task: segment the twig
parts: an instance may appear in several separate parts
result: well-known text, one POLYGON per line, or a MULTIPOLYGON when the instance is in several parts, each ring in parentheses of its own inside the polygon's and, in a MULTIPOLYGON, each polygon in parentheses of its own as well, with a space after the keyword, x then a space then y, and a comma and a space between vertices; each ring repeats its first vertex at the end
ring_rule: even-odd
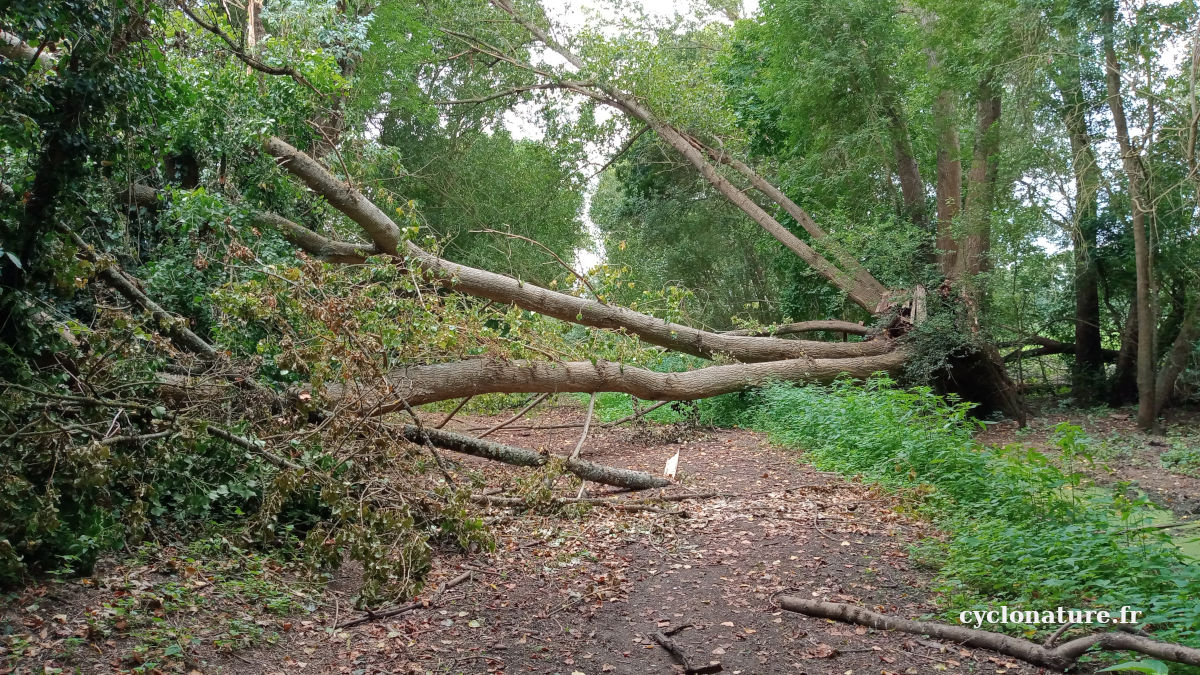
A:
POLYGON ((407 402, 402 400, 401 403, 411 418, 413 419, 423 443, 431 453, 440 472, 448 484, 453 488, 457 485, 451 475, 444 465, 440 454, 430 439, 418 415, 407 402))
POLYGON ((138 443, 167 437, 177 432, 171 430, 163 431, 138 435, 118 436, 109 437, 99 441, 99 445, 110 445, 126 443, 138 443))
POLYGON ((719 662, 714 662, 698 667, 692 665, 678 645, 669 637, 662 632, 656 632, 651 635, 651 638, 673 656, 684 668, 686 673, 690 675, 706 675, 721 672, 723 668, 719 662))
POLYGON ((1074 622, 1067 622, 1062 625, 1042 643, 1044 648, 1052 648, 1061 636, 1075 624, 1074 622))
POLYGON ((570 457, 572 461, 579 459, 583 445, 587 437, 593 413, 596 395, 593 391, 590 397, 582 433, 570 457))
POLYGON ((424 607, 434 607, 444 593, 471 579, 473 575, 473 571, 467 571, 449 581, 442 584, 429 600, 415 601, 408 604, 377 612, 368 610, 365 616, 354 619, 335 625, 334 630, 347 628, 374 621, 379 619, 391 617, 424 607))
POLYGON ((298 464, 274 454, 267 450, 251 439, 236 435, 226 430, 209 424, 205 430, 211 435, 257 453, 279 468, 284 468, 292 470, 297 470, 301 468, 298 464))
POLYGON ((649 126, 644 126, 628 138, 613 156, 608 160, 596 171, 588 177, 588 181, 602 173, 606 170, 630 149, 635 141, 642 136, 645 132, 649 130, 649 126))
POLYGON ((502 422, 493 426, 477 436, 477 438, 481 439, 517 420, 543 401, 551 395, 548 393, 544 393, 535 398, 532 402, 513 416, 502 422))
POLYGON ((438 429, 443 428, 475 395, 465 397, 437 426, 433 428, 438 429))
POLYGON ((585 277, 577 272, 553 251, 541 243, 531 238, 521 235, 497 230, 489 228, 478 230, 471 230, 472 233, 487 233, 498 234, 509 238, 513 238, 525 241, 533 244, 539 247, 549 254, 564 268, 584 284, 597 300, 602 305, 606 304, 585 277))
POLYGON ((276 76, 285 75, 290 77, 298 83, 307 87, 322 97, 326 97, 324 93, 311 84, 298 70, 291 66, 273 67, 266 64, 254 57, 247 54, 225 33, 215 23, 211 24, 201 19, 189 9, 184 1, 180 0, 176 4, 184 13, 203 29, 217 36, 225 43, 232 54, 248 66, 263 73, 276 76))

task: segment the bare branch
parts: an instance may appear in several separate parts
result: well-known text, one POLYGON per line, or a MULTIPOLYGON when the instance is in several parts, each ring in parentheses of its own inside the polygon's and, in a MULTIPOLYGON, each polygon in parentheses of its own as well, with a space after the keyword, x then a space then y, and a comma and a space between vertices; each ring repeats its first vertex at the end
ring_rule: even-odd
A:
POLYGON ((497 230, 489 228, 478 230, 471 230, 470 233, 485 233, 498 234, 510 238, 522 240, 537 246, 549 254, 564 268, 584 284, 597 300, 600 304, 605 304, 589 281, 561 259, 555 252, 539 242, 531 238, 521 235, 497 230))
POLYGON ((909 620, 876 613, 855 605, 825 602, 790 596, 779 597, 782 609, 811 616, 836 620, 883 630, 895 630, 954 641, 964 647, 988 649, 1039 666, 1059 671, 1067 670, 1086 652, 1095 646, 1112 651, 1132 651, 1164 660, 1200 666, 1200 650, 1180 645, 1158 641, 1138 635, 1119 631, 1094 634, 1069 641, 1055 648, 1048 648, 1031 641, 998 633, 930 622, 909 620))

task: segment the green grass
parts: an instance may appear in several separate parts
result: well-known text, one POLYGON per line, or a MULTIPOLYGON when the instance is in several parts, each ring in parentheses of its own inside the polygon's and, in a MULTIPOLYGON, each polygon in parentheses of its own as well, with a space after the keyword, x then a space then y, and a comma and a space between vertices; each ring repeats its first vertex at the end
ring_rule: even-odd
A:
MULTIPOLYGON (((899 492, 910 510, 931 520, 950 535, 943 541, 927 541, 917 550, 917 560, 935 566, 947 618, 967 609, 985 609, 1003 604, 1033 608, 1075 607, 1105 609, 1127 605, 1146 613, 1145 620, 1159 638, 1200 647, 1200 567, 1179 551, 1164 531, 1137 529, 1154 521, 1156 513, 1144 499, 1127 497, 1122 486, 1109 490, 1090 488, 1081 473, 1071 470, 1089 461, 1090 441, 1077 426, 1063 424, 1057 428, 1056 443, 1065 461, 1060 467, 1038 452, 1018 446, 987 449, 974 440, 968 405, 942 399, 926 389, 902 390, 886 379, 860 385, 841 383, 830 386, 772 386, 736 400, 724 397, 705 404, 705 412, 721 423, 743 425, 765 431, 774 442, 803 451, 818 468, 861 477, 899 492)), ((1027 626, 1023 632, 1033 635, 1038 626, 1027 626)))
MULTIPOLYGON (((615 421, 634 414, 634 398, 627 394, 605 392, 597 394, 594 410, 594 417, 597 422, 604 423, 615 421)), ((688 421, 690 408, 688 402, 665 405, 643 416, 643 419, 665 424, 688 421)), ((638 411, 644 410, 658 403, 657 401, 647 401, 637 400, 638 411)), ((588 404, 589 394, 575 394, 571 395, 584 406, 588 404)))

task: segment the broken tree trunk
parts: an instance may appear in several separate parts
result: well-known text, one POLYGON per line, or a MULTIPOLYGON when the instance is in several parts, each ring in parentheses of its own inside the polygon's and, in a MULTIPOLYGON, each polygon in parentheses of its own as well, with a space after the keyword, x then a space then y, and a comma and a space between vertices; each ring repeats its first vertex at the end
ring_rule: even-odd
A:
POLYGON ((988 649, 1042 667, 1060 671, 1070 668, 1086 652, 1094 646, 1113 651, 1131 651, 1164 660, 1193 665, 1200 665, 1200 650, 1123 632, 1105 632, 1082 637, 1051 648, 1027 640, 998 633, 930 622, 918 621, 886 616, 849 604, 818 601, 792 596, 781 596, 779 600, 781 608, 810 616, 835 620, 883 630, 893 630, 945 639, 966 647, 988 649))
POLYGON ((895 351, 878 356, 842 359, 793 359, 761 363, 712 366, 691 371, 662 373, 602 360, 573 362, 511 361, 494 358, 484 358, 428 365, 417 365, 398 368, 387 375, 388 390, 383 393, 362 392, 356 387, 332 383, 322 392, 327 398, 345 403, 354 401, 374 414, 383 414, 403 408, 405 403, 412 406, 482 393, 578 393, 611 392, 627 393, 644 400, 694 400, 742 390, 776 381, 830 382, 843 375, 864 378, 878 372, 898 373, 906 360, 906 352, 895 351))
POLYGON ((588 461, 540 453, 535 451, 480 439, 444 430, 418 427, 414 425, 406 425, 403 432, 406 439, 415 443, 423 443, 426 439, 439 448, 518 466, 533 467, 543 466, 553 458, 561 460, 565 469, 584 480, 634 490, 671 486, 671 481, 647 473, 603 465, 588 461))

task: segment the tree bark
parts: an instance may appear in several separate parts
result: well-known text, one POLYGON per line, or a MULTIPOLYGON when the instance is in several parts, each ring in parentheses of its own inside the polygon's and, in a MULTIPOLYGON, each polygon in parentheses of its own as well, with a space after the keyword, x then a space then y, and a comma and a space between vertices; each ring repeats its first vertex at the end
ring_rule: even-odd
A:
POLYGON ((865 336, 871 332, 872 328, 855 322, 839 320, 815 320, 780 325, 771 330, 763 331, 738 330, 726 331, 721 334, 726 335, 740 335, 758 337, 771 337, 808 332, 834 332, 865 336))
POLYGON ((956 93, 944 89, 936 99, 933 110, 934 123, 937 133, 937 151, 936 155, 937 173, 936 195, 937 205, 937 221, 936 244, 938 268, 944 276, 950 277, 957 265, 958 251, 958 240, 954 233, 955 223, 960 211, 962 202, 962 175, 961 152, 956 119, 956 93))
POLYGON ((1130 306, 1121 333, 1121 343, 1117 358, 1110 396, 1110 405, 1119 406, 1132 401, 1137 397, 1137 384, 1138 324, 1138 311, 1136 291, 1131 299, 1130 306))
POLYGON ((839 359, 792 359, 760 363, 711 366, 692 371, 661 373, 603 360, 572 362, 511 361, 494 358, 483 358, 428 365, 416 365, 397 368, 387 375, 383 391, 358 384, 329 384, 323 395, 344 404, 355 404, 372 414, 383 414, 410 406, 486 393, 569 393, 618 392, 630 394, 642 400, 694 400, 742 390, 774 381, 799 381, 830 382, 843 375, 864 378, 878 372, 896 373, 903 366, 906 356, 902 350, 877 356, 839 359))
POLYGON ((995 187, 998 171, 998 156, 999 140, 997 124, 1001 113, 1001 101, 999 89, 994 86, 990 73, 979 84, 977 94, 976 134, 972 162, 968 175, 968 184, 963 219, 964 230, 956 262, 956 278, 965 281, 989 268, 989 262, 991 213, 995 203, 995 187))
POLYGON ((1084 405, 1096 400, 1103 376, 1104 357, 1100 327, 1099 277, 1095 259, 1098 242, 1098 195, 1102 177, 1091 142, 1087 122, 1087 107, 1082 84, 1076 27, 1068 25, 1063 27, 1066 56, 1054 78, 1062 100, 1060 114, 1071 144, 1075 195, 1074 215, 1071 232, 1075 270, 1074 277, 1075 311, 1075 362, 1072 381, 1073 398, 1084 405))
POLYGON ((11 33, 0 31, 0 56, 16 61, 23 61, 32 70, 53 68, 56 64, 56 60, 53 54, 44 49, 40 51, 25 42, 19 37, 11 33))
POLYGON ((1155 418, 1157 418, 1174 393, 1175 384, 1179 376, 1186 368, 1190 362, 1192 353, 1200 336, 1200 293, 1196 293, 1185 314, 1175 339, 1163 365, 1158 373, 1154 400, 1156 405, 1155 418))
MULTIPOLYGON (((904 217, 924 231, 927 225, 925 187, 920 174, 919 166, 914 156, 908 127, 899 103, 895 100, 895 95, 889 93, 884 112, 888 122, 888 127, 892 143, 893 153, 900 184, 903 205, 902 212, 904 217)), ((889 79, 887 86, 892 86, 889 79)))
POLYGON ((1151 292, 1153 270, 1146 222, 1147 206, 1143 192, 1144 172, 1141 158, 1131 142, 1122 97, 1121 72, 1114 45, 1113 28, 1115 9, 1111 1, 1105 4, 1102 14, 1107 92, 1123 166, 1129 185, 1135 252, 1138 344, 1137 355, 1138 410, 1137 423, 1144 430, 1155 429, 1158 406, 1154 403, 1156 386, 1154 336, 1156 320, 1151 292))

